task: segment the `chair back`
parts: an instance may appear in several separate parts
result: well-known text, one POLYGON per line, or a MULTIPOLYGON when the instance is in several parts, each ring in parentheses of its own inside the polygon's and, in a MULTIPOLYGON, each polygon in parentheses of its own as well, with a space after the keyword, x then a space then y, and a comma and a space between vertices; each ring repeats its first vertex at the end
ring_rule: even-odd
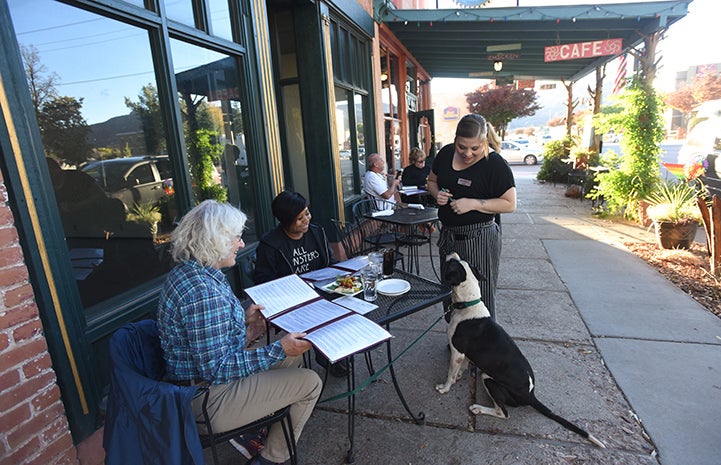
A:
POLYGON ((203 455, 196 425, 189 405, 197 388, 193 386, 183 387, 164 382, 165 365, 156 322, 152 320, 144 320, 136 323, 128 323, 116 331, 109 340, 111 375, 103 440, 103 445, 106 451, 106 465, 116 465, 132 463, 187 465, 203 463, 203 455))
POLYGON ((361 222, 362 220, 366 219, 364 215, 369 215, 376 211, 392 209, 396 208, 396 204, 392 202, 382 199, 370 198, 366 198, 355 203, 352 208, 353 214, 357 222, 361 222))
POLYGON ((357 223, 346 222, 336 219, 331 219, 347 259, 353 258, 364 254, 363 245, 363 241, 357 223))

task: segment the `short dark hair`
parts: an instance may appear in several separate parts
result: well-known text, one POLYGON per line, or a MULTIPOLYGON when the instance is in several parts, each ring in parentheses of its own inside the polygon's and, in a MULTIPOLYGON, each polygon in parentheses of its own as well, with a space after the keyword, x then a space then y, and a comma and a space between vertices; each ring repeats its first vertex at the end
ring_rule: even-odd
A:
POLYGON ((292 224, 300 213, 308 207, 308 201, 299 193, 287 190, 285 190, 277 195, 273 201, 271 206, 273 214, 278 220, 283 228, 287 227, 292 224))

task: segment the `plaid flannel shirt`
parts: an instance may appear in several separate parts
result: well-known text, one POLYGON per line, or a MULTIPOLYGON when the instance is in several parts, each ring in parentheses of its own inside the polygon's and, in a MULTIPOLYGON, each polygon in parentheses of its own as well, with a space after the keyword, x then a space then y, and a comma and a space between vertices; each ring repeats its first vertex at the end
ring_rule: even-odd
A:
POLYGON ((245 312, 240 302, 233 292, 223 272, 211 267, 204 267, 192 260, 176 265, 167 276, 159 299, 158 326, 166 363, 167 376, 171 379, 186 380, 201 378, 215 384, 225 384, 268 369, 275 363, 286 358, 280 341, 252 350, 246 350, 245 321, 245 312))

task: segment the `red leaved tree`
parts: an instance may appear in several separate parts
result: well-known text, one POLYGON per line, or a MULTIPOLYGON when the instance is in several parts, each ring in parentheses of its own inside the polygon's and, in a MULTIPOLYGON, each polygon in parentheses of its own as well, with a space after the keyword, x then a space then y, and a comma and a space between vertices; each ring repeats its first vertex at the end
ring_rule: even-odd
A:
POLYGON ((696 76, 691 84, 686 84, 675 91, 671 92, 664 97, 664 102, 671 107, 678 110, 684 114, 684 124, 688 124, 688 118, 693 109, 705 102, 712 100, 721 99, 721 73, 703 73, 696 76))
POLYGON ((470 93, 465 94, 469 111, 484 116, 496 129, 500 136, 504 139, 508 123, 517 117, 532 116, 540 107, 537 102, 537 93, 531 89, 517 89, 512 85, 498 87, 487 84, 470 93))

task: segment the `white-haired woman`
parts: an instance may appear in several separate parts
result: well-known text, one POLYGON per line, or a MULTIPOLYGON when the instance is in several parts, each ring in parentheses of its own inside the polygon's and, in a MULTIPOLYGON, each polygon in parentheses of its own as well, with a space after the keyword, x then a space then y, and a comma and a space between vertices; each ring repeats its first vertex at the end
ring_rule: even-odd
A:
MULTIPOLYGON (((221 269, 235 265, 237 251, 245 246, 241 238, 247 216, 229 204, 206 200, 186 214, 172 234, 172 255, 177 264, 167 276, 159 299, 158 324, 166 365, 168 379, 179 384, 210 383, 210 397, 208 406, 214 431, 226 431, 249 423, 290 404, 295 437, 298 438, 321 392, 322 382, 314 371, 301 368, 302 354, 311 348, 311 344, 301 339, 304 333, 291 333, 266 346, 248 349, 249 342, 261 334, 264 327, 259 305, 251 305, 244 310, 221 269)), ((247 463, 263 465, 286 462, 289 458, 280 423, 270 429, 263 448, 247 463)), ((199 399, 192 405, 197 416, 201 412, 199 399)))

